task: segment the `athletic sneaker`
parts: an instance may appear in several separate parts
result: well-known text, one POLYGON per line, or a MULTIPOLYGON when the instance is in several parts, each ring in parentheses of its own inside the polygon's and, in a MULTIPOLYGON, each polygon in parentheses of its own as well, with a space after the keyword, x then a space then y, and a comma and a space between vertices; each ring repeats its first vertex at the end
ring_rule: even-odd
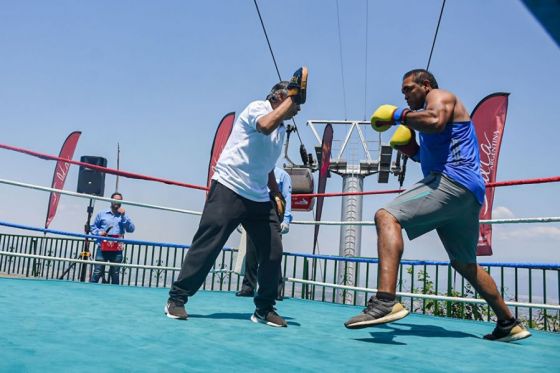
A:
POLYGON ((409 313, 402 304, 395 301, 383 301, 371 296, 366 307, 362 312, 362 313, 353 317, 344 324, 346 328, 353 329, 358 329, 395 321, 404 318, 409 313))
POLYGON ((167 317, 174 319, 185 320, 189 317, 188 316, 185 309, 184 304, 173 300, 169 299, 167 303, 164 308, 164 311, 167 317))
POLYGON ((532 335, 521 323, 519 320, 515 319, 514 321, 505 326, 500 325, 500 322, 497 323, 495 328, 492 333, 484 336, 484 339, 495 341, 508 342, 519 340, 526 338, 532 335))
POLYGON ((274 308, 273 310, 264 312, 263 314, 257 310, 254 313, 251 317, 251 321, 258 323, 262 323, 270 326, 277 327, 287 327, 287 324, 285 320, 275 312, 274 308))

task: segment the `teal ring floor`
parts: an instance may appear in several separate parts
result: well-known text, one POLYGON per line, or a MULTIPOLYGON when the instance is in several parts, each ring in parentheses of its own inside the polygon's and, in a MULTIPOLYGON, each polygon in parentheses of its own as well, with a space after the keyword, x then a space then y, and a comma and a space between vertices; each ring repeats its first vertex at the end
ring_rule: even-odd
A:
POLYGON ((560 369, 560 334, 532 331, 532 338, 513 343, 487 342, 480 337, 491 331, 494 325, 489 323, 449 319, 413 314, 397 322, 367 329, 348 330, 342 325, 345 320, 361 311, 361 307, 340 305, 295 299, 287 299, 277 304, 278 312, 288 320, 289 328, 277 328, 252 323, 249 319, 254 309, 252 299, 235 297, 231 292, 200 292, 187 303, 188 321, 171 320, 163 315, 168 289, 115 286, 61 281, 0 278, 0 372, 48 372, 197 371, 204 372, 223 371, 295 372, 460 371, 528 371, 538 369, 560 369))

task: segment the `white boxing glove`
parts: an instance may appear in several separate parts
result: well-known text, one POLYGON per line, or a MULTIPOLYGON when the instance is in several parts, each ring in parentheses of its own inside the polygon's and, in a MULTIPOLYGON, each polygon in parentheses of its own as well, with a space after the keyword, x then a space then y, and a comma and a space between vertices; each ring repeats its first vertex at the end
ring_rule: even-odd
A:
POLYGON ((290 223, 282 222, 280 226, 281 230, 280 232, 281 234, 285 234, 289 232, 289 224, 290 223))

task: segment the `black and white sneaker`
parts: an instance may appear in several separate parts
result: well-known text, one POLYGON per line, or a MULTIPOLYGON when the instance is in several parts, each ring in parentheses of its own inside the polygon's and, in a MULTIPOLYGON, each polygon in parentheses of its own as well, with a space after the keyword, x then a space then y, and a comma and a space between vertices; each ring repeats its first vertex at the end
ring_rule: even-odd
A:
POLYGON ((519 320, 514 319, 509 322, 508 321, 504 322, 497 322, 496 326, 492 333, 484 336, 484 340, 485 339, 493 341, 510 342, 519 340, 530 337, 531 333, 523 326, 519 320))
POLYGON ((409 312, 401 303, 394 301, 383 301, 374 297, 371 297, 366 308, 362 312, 362 313, 353 317, 344 324, 347 329, 358 329, 396 321, 405 317, 409 312))
POLYGON ((266 311, 262 313, 256 310, 251 317, 251 321, 256 323, 260 323, 275 327, 287 327, 287 324, 285 320, 275 312, 275 310, 266 311))
POLYGON ((169 299, 167 303, 164 308, 164 311, 167 317, 174 319, 185 320, 188 318, 184 305, 184 303, 180 303, 176 301, 169 299))

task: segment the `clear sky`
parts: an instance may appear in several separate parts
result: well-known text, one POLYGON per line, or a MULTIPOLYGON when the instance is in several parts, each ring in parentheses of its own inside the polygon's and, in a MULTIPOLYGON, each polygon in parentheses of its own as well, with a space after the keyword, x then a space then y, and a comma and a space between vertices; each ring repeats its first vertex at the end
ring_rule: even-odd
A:
MULTIPOLYGON (((160 1, 34 1, 0 1, 0 116, 2 143, 57 155, 65 138, 73 130, 83 131, 74 158, 89 154, 108 158, 110 167, 116 168, 117 142, 121 148, 121 170, 204 185, 213 135, 219 120, 229 111, 240 112, 250 101, 263 98, 278 78, 252 0, 160 1)), ((398 0, 368 1, 349 0, 339 2, 342 55, 342 74, 335 0, 260 0, 259 4, 283 78, 288 78, 301 64, 310 67, 308 100, 297 119, 301 135, 309 151, 316 143, 305 121, 313 119, 365 119, 380 103, 405 104, 399 89, 403 72, 426 65, 441 5, 441 0, 398 0)), ((455 92, 470 110, 486 95, 500 90, 512 93, 499 162, 498 180, 560 176, 557 153, 558 123, 557 116, 560 56, 558 47, 520 1, 490 0, 463 1, 449 0, 446 5, 431 65, 441 87, 455 92)), ((494 257, 483 260, 560 262, 560 225, 556 223, 543 225, 494 226, 494 257)), ((557 184, 497 188, 494 205, 494 218, 560 216, 557 184)), ((199 218, 132 207, 128 209, 138 228, 129 238, 190 244, 199 218)), ((201 211, 205 193, 162 184, 120 178, 120 190, 128 200, 201 211)), ((0 220, 35 226, 43 226, 49 194, 0 184, 0 220)), ((50 186, 55 163, 0 149, 1 178, 50 186)), ((63 196, 51 228, 80 232, 86 219, 87 200, 63 196)), ((444 251, 434 234, 406 243, 405 258, 446 259, 444 251)), ((284 240, 286 252, 311 252, 313 227, 294 226, 284 240)), ((320 253, 338 254, 339 227, 321 227, 320 253)), ((364 199, 364 220, 372 220, 374 212, 394 196, 369 196, 364 199)), ((363 229, 362 256, 375 256, 375 231, 371 226, 363 229)), ((325 200, 324 220, 340 220, 340 197, 325 200)), ((366 179, 364 190, 393 189, 399 185, 393 177, 388 184, 377 184, 375 176, 366 179)), ((420 179, 420 167, 410 162, 405 187, 420 179)), ((72 166, 65 188, 75 192, 79 170, 72 166)), ((333 174, 326 191, 341 191, 340 177, 333 174)), ((106 177, 106 196, 114 189, 115 177, 106 177)), ((295 138, 289 152, 295 161, 299 144, 295 138)), ((296 220, 312 220, 311 213, 295 213, 296 220)), ((235 232, 228 244, 236 246, 239 236, 235 232)), ((335 131, 335 139, 342 139, 346 132, 335 131)), ((96 212, 109 204, 96 203, 96 212)))

